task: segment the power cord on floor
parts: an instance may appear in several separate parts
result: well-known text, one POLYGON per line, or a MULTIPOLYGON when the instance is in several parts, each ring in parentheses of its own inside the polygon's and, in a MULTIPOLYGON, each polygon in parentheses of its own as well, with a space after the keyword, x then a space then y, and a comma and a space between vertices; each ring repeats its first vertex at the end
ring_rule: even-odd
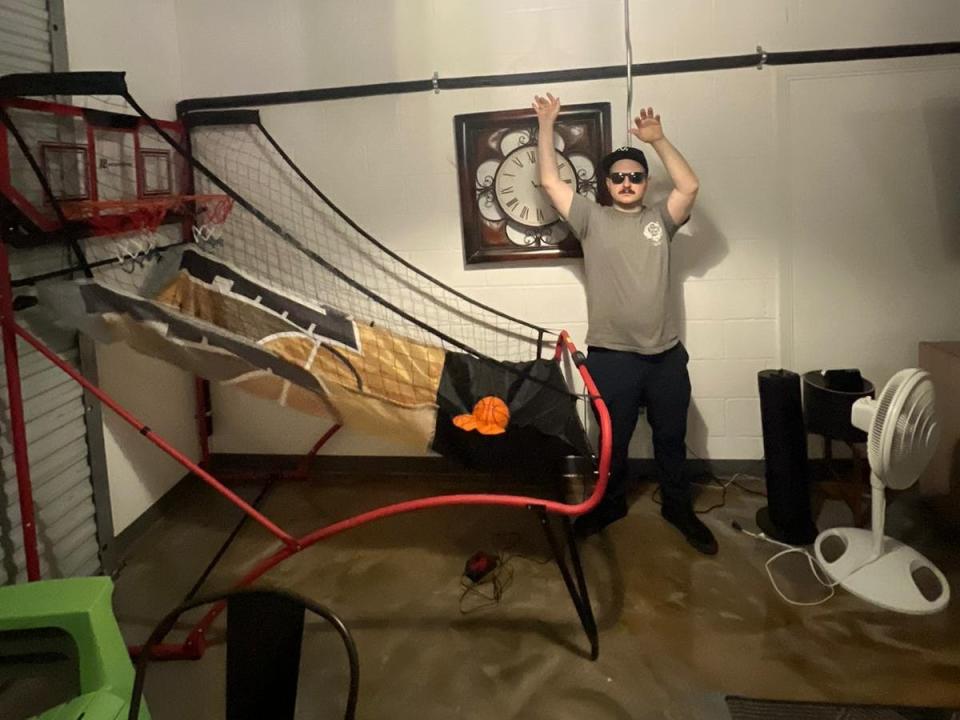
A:
MULTIPOLYGON (((731 485, 749 494, 766 497, 765 492, 747 487, 738 481, 749 478, 763 481, 762 479, 745 473, 736 473, 730 478, 726 480, 719 478, 709 471, 699 477, 707 476, 709 482, 703 486, 707 488, 716 487, 721 491, 720 500, 704 508, 693 510, 697 515, 704 515, 726 505, 727 490, 731 485)), ((655 503, 662 506, 661 489, 659 485, 651 498, 655 503)), ((705 462, 707 462, 687 445, 686 452, 696 459, 705 462)))
MULTIPOLYGON (((840 582, 832 583, 825 577, 825 573, 816 557, 806 549, 789 545, 773 539, 762 532, 755 533, 747 530, 734 520, 732 527, 736 530, 755 539, 765 541, 783 548, 766 561, 765 570, 775 592, 785 601, 790 604, 800 606, 814 606, 822 604, 831 599, 835 593, 834 587, 840 582), (824 587, 829 588, 829 594, 825 597, 815 601, 798 601, 788 597, 780 588, 775 579, 772 569, 772 564, 779 559, 793 553, 800 553, 806 556, 814 578, 824 587)), ((727 483, 722 485, 724 491, 723 500, 725 501, 725 489, 731 485, 745 492, 766 498, 766 493, 742 485, 738 480, 742 477, 752 477, 737 472, 727 483)), ((688 452, 698 459, 702 459, 688 447, 688 452)), ((710 507, 705 512, 715 508, 710 507)))
POLYGON ((784 548, 768 559, 765 564, 765 569, 772 586, 779 596, 789 604, 797 606, 815 606, 823 604, 835 596, 835 587, 843 583, 855 573, 876 561, 877 558, 870 559, 848 572, 844 577, 834 581, 829 580, 819 560, 806 548, 794 546, 772 539, 763 532, 752 532, 744 528, 735 520, 731 524, 733 529, 755 539, 763 541, 784 548), (793 553, 798 553, 803 555, 807 558, 812 574, 819 584, 825 588, 829 589, 829 594, 825 597, 815 601, 798 601, 790 598, 779 588, 772 571, 772 564, 779 559, 793 553))
MULTIPOLYGON (((513 577, 513 569, 504 563, 500 555, 496 555, 492 568, 480 575, 470 573, 469 567, 471 560, 467 562, 468 568, 461 577, 460 584, 462 589, 459 601, 459 607, 461 614, 468 614, 486 608, 499 605, 504 593, 512 583, 513 577)), ((473 561, 477 554, 471 557, 473 561)))
MULTIPOLYGON (((871 559, 854 569, 843 578, 832 582, 826 578, 826 574, 817 558, 805 548, 792 546, 773 539, 762 532, 753 533, 744 528, 735 520, 732 524, 734 529, 750 537, 776 545, 783 549, 768 559, 765 564, 765 570, 775 592, 787 603, 798 606, 816 606, 824 603, 833 598, 835 594, 835 588, 856 572, 875 561, 871 559), (777 560, 793 553, 803 554, 807 559, 813 575, 819 584, 830 591, 826 597, 814 601, 798 601, 787 596, 780 588, 773 575, 772 566, 777 560)), ((704 487, 717 487, 721 493, 720 500, 704 508, 693 510, 696 514, 703 515, 725 506, 727 490, 731 485, 746 493, 762 497, 768 497, 765 492, 748 487, 739 481, 748 478, 763 480, 745 473, 737 473, 724 482, 711 473, 705 473, 709 481, 704 487)), ((662 506, 661 489, 659 484, 652 496, 653 502, 662 506)), ((688 447, 687 451, 698 460, 704 460, 688 447)))
MULTIPOLYGON (((721 494, 719 501, 712 504, 705 508, 698 509, 694 508, 694 512, 699 515, 708 514, 714 510, 725 506, 726 502, 726 495, 727 485, 723 484, 719 479, 711 475, 709 478, 711 482, 719 488, 721 494)), ((654 503, 661 506, 663 505, 661 487, 658 485, 653 494, 652 499, 654 503)), ((703 487, 712 487, 710 484, 703 487)))
POLYGON ((834 585, 839 583, 831 583, 821 575, 822 569, 816 557, 805 548, 797 547, 772 539, 762 532, 753 532, 745 529, 737 521, 731 523, 733 529, 755 539, 785 548, 768 559, 765 564, 765 569, 772 586, 776 593, 785 601, 790 604, 800 606, 814 606, 822 604, 831 599, 835 595, 834 585), (829 589, 829 594, 825 597, 815 601, 799 601, 789 598, 779 587, 774 577, 771 566, 777 559, 793 553, 800 553, 807 557, 812 574, 822 586, 829 589))
POLYGON ((462 614, 467 614, 499 604, 504 594, 513 582, 514 574, 513 561, 519 559, 541 565, 549 563, 551 558, 539 558, 510 551, 520 543, 520 533, 507 533, 502 535, 494 535, 493 546, 503 546, 501 551, 493 554, 478 550, 467 560, 460 582, 462 589, 458 605, 462 614))
POLYGON ((745 486, 736 481, 738 477, 747 478, 751 478, 763 481, 765 480, 762 478, 757 478, 751 475, 738 473, 732 477, 728 484, 738 488, 743 492, 765 498, 767 497, 767 493, 761 490, 756 490, 745 486))
MULTIPOLYGON (((762 480, 754 476, 743 473, 736 473, 731 478, 724 480, 710 473, 704 474, 708 479, 708 483, 703 485, 704 488, 720 489, 720 500, 704 508, 694 510, 695 514, 702 515, 707 514, 726 505, 727 489, 732 486, 737 488, 749 494, 766 497, 766 493, 745 486, 739 481, 748 478, 762 480)), ((661 486, 657 486, 652 496, 653 502, 662 506, 661 486)))
POLYGON ((510 552, 520 544, 521 534, 516 532, 499 533, 494 536, 494 546, 503 544, 504 563, 508 563, 515 558, 521 559, 539 565, 545 565, 552 561, 551 557, 544 558, 540 558, 516 552, 510 552))

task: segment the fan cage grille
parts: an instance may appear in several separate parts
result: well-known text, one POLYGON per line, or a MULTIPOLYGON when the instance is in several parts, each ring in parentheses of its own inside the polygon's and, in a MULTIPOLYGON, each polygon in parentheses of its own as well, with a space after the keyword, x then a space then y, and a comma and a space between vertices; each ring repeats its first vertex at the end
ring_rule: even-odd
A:
POLYGON ((869 454, 878 461, 881 461, 883 431, 892 402, 903 382, 903 377, 899 373, 894 375, 884 388, 879 399, 875 416, 871 428, 869 454))

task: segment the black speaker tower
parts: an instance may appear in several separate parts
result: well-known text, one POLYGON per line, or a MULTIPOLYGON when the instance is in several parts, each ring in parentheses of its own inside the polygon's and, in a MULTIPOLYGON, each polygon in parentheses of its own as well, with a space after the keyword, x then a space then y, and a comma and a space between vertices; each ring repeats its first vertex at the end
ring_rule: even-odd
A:
POLYGON ((770 537, 792 545, 804 545, 812 543, 817 535, 817 529, 813 521, 810 501, 806 434, 801 396, 800 376, 789 370, 763 370, 758 375, 758 380, 765 459, 765 470, 768 505, 757 512, 756 524, 770 537))

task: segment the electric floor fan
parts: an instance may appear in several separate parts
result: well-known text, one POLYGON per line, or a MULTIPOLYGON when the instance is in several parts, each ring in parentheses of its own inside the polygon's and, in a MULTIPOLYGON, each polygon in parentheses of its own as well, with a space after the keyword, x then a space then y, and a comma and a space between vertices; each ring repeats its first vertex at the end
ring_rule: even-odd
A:
POLYGON ((939 436, 934 406, 934 387, 927 372, 917 369, 905 369, 896 373, 885 386, 878 399, 862 398, 855 402, 851 411, 851 424, 867 433, 868 455, 871 471, 872 509, 872 529, 834 528, 820 533, 815 542, 815 554, 833 584, 838 584, 859 597, 886 609, 911 614, 929 614, 945 608, 950 598, 949 585, 943 573, 924 556, 912 548, 884 534, 885 512, 885 488, 901 490, 912 485, 932 458, 939 436))

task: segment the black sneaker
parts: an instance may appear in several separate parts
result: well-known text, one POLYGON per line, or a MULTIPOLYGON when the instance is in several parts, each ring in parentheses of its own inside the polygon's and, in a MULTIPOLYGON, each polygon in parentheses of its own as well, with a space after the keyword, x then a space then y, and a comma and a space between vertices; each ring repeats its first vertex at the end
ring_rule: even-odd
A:
POLYGON ((595 509, 574 519, 574 532, 577 537, 582 538, 598 533, 610 524, 626 516, 628 510, 625 498, 622 497, 609 502, 605 497, 595 509))
POLYGON ((690 545, 702 554, 709 555, 717 554, 718 546, 715 538, 712 533, 689 506, 677 506, 664 504, 661 509, 662 517, 678 529, 684 536, 690 545))

